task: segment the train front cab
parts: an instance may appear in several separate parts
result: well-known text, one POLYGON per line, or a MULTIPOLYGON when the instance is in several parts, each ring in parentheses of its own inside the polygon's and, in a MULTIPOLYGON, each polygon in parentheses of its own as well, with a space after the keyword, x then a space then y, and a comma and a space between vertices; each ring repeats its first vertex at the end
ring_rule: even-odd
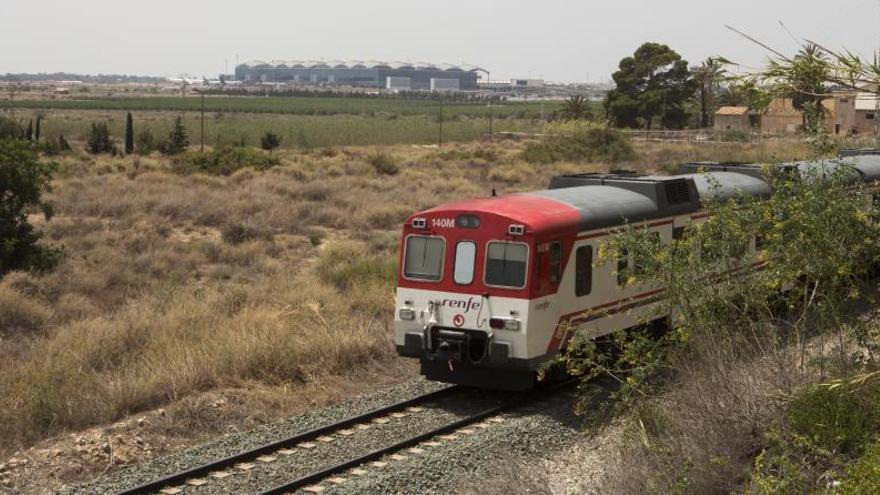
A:
POLYGON ((395 326, 397 348, 399 355, 421 359, 421 373, 431 380, 497 389, 524 390, 532 387, 540 362, 532 358, 529 349, 539 343, 530 341, 530 301, 536 290, 547 292, 555 289, 536 276, 551 263, 561 264, 562 251, 549 252, 549 244, 543 245, 530 226, 492 213, 454 212, 444 211, 424 214, 410 219, 405 226, 402 240, 395 326))

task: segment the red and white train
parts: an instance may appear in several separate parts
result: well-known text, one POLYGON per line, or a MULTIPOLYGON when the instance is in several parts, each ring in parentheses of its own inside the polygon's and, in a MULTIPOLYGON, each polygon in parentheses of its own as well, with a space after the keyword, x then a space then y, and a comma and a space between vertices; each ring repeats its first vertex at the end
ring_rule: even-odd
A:
MULTIPOLYGON (((612 262, 599 262, 597 254, 602 239, 624 224, 643 225, 666 241, 680 235, 689 224, 706 221, 701 199, 739 195, 767 196, 771 193, 758 165, 707 163, 686 164, 685 171, 696 172, 699 167, 708 171, 671 176, 640 176, 633 174, 580 174, 554 177, 548 190, 447 203, 410 216, 403 229, 395 321, 395 339, 399 355, 421 359, 421 373, 431 380, 497 389, 524 390, 533 386, 539 368, 562 350, 570 332, 581 331, 595 337, 644 324, 647 317, 656 317, 663 288, 644 284, 630 284, 620 275, 633 260, 626 256, 612 262)), ((864 154, 848 157, 854 179, 875 183, 880 177, 880 155, 864 154)), ((790 169, 833 165, 816 162, 782 164, 790 169)), ((748 250, 755 252, 754 238, 748 250)))

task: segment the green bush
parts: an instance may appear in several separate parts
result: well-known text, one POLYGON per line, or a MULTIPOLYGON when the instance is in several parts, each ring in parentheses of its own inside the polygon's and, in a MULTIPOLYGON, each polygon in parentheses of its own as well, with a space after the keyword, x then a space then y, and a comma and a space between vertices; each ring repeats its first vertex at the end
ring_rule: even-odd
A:
POLYGON ((38 244, 41 235, 27 220, 27 210, 34 207, 41 208, 46 217, 51 218, 52 208, 42 200, 42 194, 50 189, 51 178, 55 168, 54 164, 41 162, 31 143, 23 141, 9 140, 0 140, 0 275, 12 270, 46 270, 56 265, 61 254, 59 250, 38 244))
POLYGON ((207 152, 189 152, 176 157, 172 164, 172 170, 179 174, 186 175, 197 173, 202 173, 216 175, 229 175, 240 169, 250 167, 262 170, 267 169, 279 163, 277 159, 269 157, 250 148, 223 146, 207 152))
POLYGON ((601 126, 580 122, 573 121, 548 126, 548 134, 540 141, 528 144, 521 155, 524 160, 533 163, 550 163, 562 161, 603 161, 616 162, 633 158, 635 153, 630 143, 625 136, 618 132, 605 126, 601 126))
POLYGON ((396 260, 368 254, 365 246, 352 242, 333 244, 323 250, 320 256, 318 267, 318 273, 324 281, 334 286, 341 291, 346 292, 356 285, 360 284, 364 285, 383 284, 390 286, 396 273, 396 260))
POLYGON ((0 139, 21 139, 25 132, 19 124, 14 119, 5 117, 0 117, 0 139))
POLYGON ((836 493, 843 495, 870 495, 880 493, 880 442, 874 442, 867 450, 862 458, 857 462, 848 467, 845 472, 846 476, 836 493))
POLYGON ((801 436, 813 446, 824 451, 853 455, 859 455, 867 440, 880 429, 880 400, 880 392, 872 387, 867 390, 845 387, 831 388, 824 386, 818 386, 798 395, 788 406, 786 413, 786 419, 793 432, 801 436))
POLYGON ((232 245, 236 245, 260 239, 268 239, 270 236, 265 232, 248 225, 237 223, 231 223, 224 226, 221 231, 221 236, 224 242, 232 245))

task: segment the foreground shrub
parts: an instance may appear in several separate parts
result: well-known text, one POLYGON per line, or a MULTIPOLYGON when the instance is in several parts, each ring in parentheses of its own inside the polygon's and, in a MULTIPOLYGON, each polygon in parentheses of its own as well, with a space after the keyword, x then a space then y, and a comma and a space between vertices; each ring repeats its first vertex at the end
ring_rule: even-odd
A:
POLYGON ((786 409, 786 420, 792 431, 814 447, 824 451, 853 455, 859 455, 867 440, 880 431, 880 391, 874 388, 853 390, 846 387, 829 388, 825 385, 811 388, 795 397, 786 409))
POLYGON ((277 159, 269 157, 250 148, 223 146, 210 151, 202 152, 189 152, 175 158, 172 164, 172 170, 179 174, 186 175, 196 173, 202 173, 216 175, 230 175, 238 170, 249 167, 261 170, 267 169, 279 163, 277 159))
POLYGON ((546 130, 547 134, 541 141, 529 143, 521 155, 524 160, 534 163, 550 163, 562 161, 604 161, 615 162, 633 158, 635 153, 630 143, 626 137, 617 131, 606 126, 574 121, 549 125, 546 130))

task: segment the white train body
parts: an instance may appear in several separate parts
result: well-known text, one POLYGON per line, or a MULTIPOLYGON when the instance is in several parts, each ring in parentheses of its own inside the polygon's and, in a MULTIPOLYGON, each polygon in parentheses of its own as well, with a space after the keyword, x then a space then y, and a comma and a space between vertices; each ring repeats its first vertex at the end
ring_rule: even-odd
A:
MULTIPOLYGON (((603 240, 624 224, 643 225, 668 242, 689 224, 706 221, 700 198, 739 195, 767 196, 771 192, 756 165, 693 164, 711 170, 710 174, 689 174, 674 176, 639 176, 624 174, 583 174, 555 178, 549 190, 451 203, 412 215, 404 225, 395 320, 395 341, 400 355, 421 359, 422 372, 428 379, 492 388, 518 390, 531 387, 538 369, 562 350, 567 338, 575 331, 596 337, 669 317, 660 311, 664 288, 641 284, 629 284, 619 276, 621 264, 632 263, 631 259, 600 261, 597 253, 603 240)), ((880 156, 857 156, 852 169, 864 182, 880 179, 880 156)), ((789 164, 794 168, 815 164, 789 164)), ((754 238, 748 250, 755 252, 754 238)))

